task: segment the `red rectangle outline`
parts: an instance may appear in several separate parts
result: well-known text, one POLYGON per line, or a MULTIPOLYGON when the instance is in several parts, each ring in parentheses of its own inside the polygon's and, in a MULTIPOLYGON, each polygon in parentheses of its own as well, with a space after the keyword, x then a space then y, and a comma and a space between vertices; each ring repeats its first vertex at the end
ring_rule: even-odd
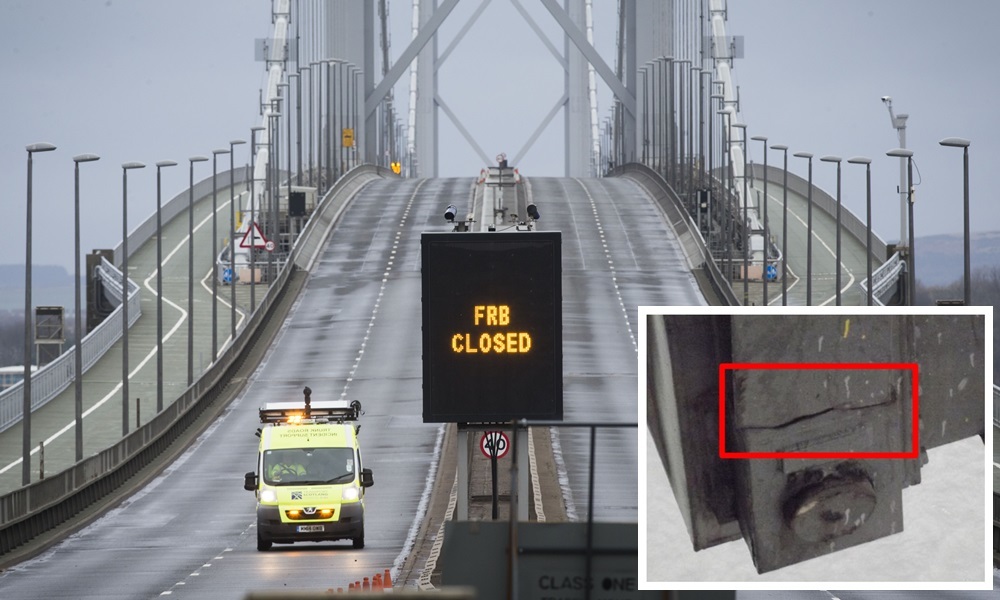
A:
POLYGON ((719 455, 724 459, 897 459, 914 459, 919 457, 919 403, 918 398, 919 382, 918 363, 721 363, 719 367, 719 455), (912 414, 912 439, 910 452, 727 452, 725 448, 725 404, 726 372, 740 369, 779 370, 848 370, 852 369, 865 370, 910 370, 913 409, 912 414))

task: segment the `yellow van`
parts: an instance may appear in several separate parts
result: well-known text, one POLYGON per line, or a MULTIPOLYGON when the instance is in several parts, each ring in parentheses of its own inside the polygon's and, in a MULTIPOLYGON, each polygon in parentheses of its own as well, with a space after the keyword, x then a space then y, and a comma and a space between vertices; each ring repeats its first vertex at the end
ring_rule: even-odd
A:
POLYGON ((256 432, 260 439, 256 472, 246 472, 244 488, 257 494, 257 550, 268 551, 274 543, 314 542, 350 539, 356 549, 364 548, 364 490, 373 485, 372 470, 363 467, 357 436, 361 407, 358 401, 310 401, 311 390, 306 386, 304 402, 271 402, 259 410, 262 427, 256 432))

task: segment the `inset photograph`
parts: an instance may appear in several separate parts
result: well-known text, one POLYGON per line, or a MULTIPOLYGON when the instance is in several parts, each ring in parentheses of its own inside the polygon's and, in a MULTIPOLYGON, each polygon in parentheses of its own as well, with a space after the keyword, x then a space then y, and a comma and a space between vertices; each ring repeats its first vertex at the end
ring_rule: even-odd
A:
POLYGON ((992 308, 927 307, 894 314, 862 308, 780 313, 713 308, 641 307, 639 417, 648 424, 646 439, 640 439, 640 579, 652 589, 740 588, 744 589, 992 589, 987 447, 992 445, 993 427, 987 428, 987 407, 992 404, 992 308))

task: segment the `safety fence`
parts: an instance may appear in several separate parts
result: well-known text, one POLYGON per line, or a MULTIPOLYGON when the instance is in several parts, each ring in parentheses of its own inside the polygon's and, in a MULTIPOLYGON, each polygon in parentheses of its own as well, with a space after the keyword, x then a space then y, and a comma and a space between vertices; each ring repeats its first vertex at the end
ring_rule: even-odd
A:
POLYGON ((267 291, 246 325, 231 345, 224 349, 220 356, 194 383, 150 421, 108 448, 79 462, 67 469, 0 497, 0 564, 3 555, 48 530, 53 529, 118 488, 134 475, 151 463, 188 429, 223 392, 230 379, 239 368, 264 330, 261 325, 274 319, 281 320, 284 316, 275 312, 287 293, 297 294, 305 280, 305 270, 298 264, 312 264, 337 217, 357 191, 369 181, 388 175, 388 169, 371 166, 360 166, 344 175, 329 191, 296 243, 287 264, 267 291))
MULTIPOLYGON (((108 298, 118 305, 111 314, 81 340, 82 367, 84 374, 111 347, 122 337, 122 272, 103 257, 96 273, 108 298)), ((31 374, 31 411, 40 408, 67 388, 75 379, 75 346, 31 374)), ((0 433, 23 420, 24 384, 23 380, 0 393, 0 433)), ((140 288, 135 282, 128 280, 129 290, 129 328, 141 317, 140 288)))

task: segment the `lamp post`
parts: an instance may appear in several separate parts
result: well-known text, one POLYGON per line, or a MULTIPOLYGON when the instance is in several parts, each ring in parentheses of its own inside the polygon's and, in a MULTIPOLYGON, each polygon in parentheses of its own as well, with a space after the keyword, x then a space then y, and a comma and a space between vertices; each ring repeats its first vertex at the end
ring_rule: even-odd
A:
POLYGON ((193 265, 194 246, 193 242, 194 232, 194 210, 193 206, 194 200, 194 163, 207 161, 208 157, 200 156, 189 157, 189 205, 188 266, 188 323, 187 386, 191 386, 193 382, 193 342, 194 338, 193 327, 194 316, 193 289, 194 274, 193 265))
MULTIPOLYGON (((296 150, 296 164, 295 177, 296 185, 301 185, 301 162, 302 158, 301 145, 302 122, 301 124, 302 94, 301 69, 297 72, 288 74, 289 79, 295 77, 296 101, 296 126, 295 130, 296 150)), ((289 155, 288 161, 291 165, 291 155, 290 146, 291 135, 289 133, 289 155)), ((289 185, 291 185, 291 171, 289 174, 289 185)), ((290 122, 289 124, 289 131, 291 131, 290 122)))
POLYGON ((712 94, 710 97, 708 125, 708 190, 707 213, 706 217, 709 240, 711 240, 713 228, 713 214, 712 205, 714 202, 714 124, 717 113, 711 111, 712 106, 711 100, 717 99, 721 100, 725 98, 720 94, 712 94))
POLYGON ((732 168, 732 158, 730 148, 732 141, 732 119, 734 111, 730 106, 718 112, 726 118, 726 125, 723 130, 723 146, 722 151, 726 161, 723 180, 723 208, 725 216, 725 225, 724 230, 726 249, 727 280, 732 284, 733 275, 732 270, 732 214, 731 193, 733 173, 732 168))
POLYGON ((841 195, 841 158, 836 156, 828 156, 821 157, 820 161, 836 163, 837 167, 837 193, 836 198, 837 202, 836 215, 836 240, 835 291, 836 305, 841 306, 841 228, 841 208, 842 204, 841 195))
POLYGON ((886 155, 894 157, 905 157, 907 160, 907 178, 908 230, 909 246, 907 254, 907 265, 909 273, 908 305, 915 305, 915 241, 914 237, 913 192, 912 158, 913 151, 902 148, 897 148, 887 152, 886 155))
POLYGON ((755 141, 759 141, 763 143, 764 158, 763 193, 763 244, 762 267, 762 279, 763 301, 764 306, 768 306, 768 257, 770 241, 768 223, 768 179, 767 136, 753 136, 751 139, 755 141))
MULTIPOLYGON (((251 274, 250 283, 250 310, 251 314, 255 312, 256 305, 255 300, 255 285, 257 277, 256 262, 256 246, 257 218, 256 194, 257 188, 256 183, 255 160, 257 149, 256 134, 266 129, 264 126, 256 126, 251 128, 251 146, 250 150, 251 168, 250 207, 250 218, 248 228, 250 233, 251 247, 249 248, 250 260, 250 270, 251 274)), ((310 186, 312 176, 310 171, 310 186)))
POLYGON ((687 129, 686 118, 685 99, 686 95, 685 88, 685 78, 684 76, 686 69, 692 62, 688 59, 675 59, 671 63, 677 66, 677 72, 676 74, 678 83, 677 98, 678 104, 677 108, 678 116, 675 122, 678 124, 677 147, 677 156, 675 178, 677 182, 675 185, 681 189, 685 189, 685 170, 683 166, 685 159, 685 136, 689 133, 687 129))
POLYGON ((218 270, 217 256, 218 250, 217 233, 217 157, 221 154, 228 154, 230 150, 224 149, 215 149, 213 152, 213 190, 212 213, 212 244, 210 256, 211 260, 212 295, 212 345, 211 362, 214 363, 217 357, 217 313, 218 295, 217 291, 218 281, 218 270))
POLYGON ((167 160, 156 162, 157 174, 157 257, 157 276, 156 280, 157 292, 157 381, 156 410, 157 414, 163 410, 163 346, 162 295, 162 226, 161 211, 162 207, 161 194, 161 171, 162 167, 176 166, 176 162, 167 160))
POLYGON ((704 136, 705 132, 705 107, 706 101, 704 79, 704 75, 712 76, 712 72, 698 67, 698 79, 699 83, 698 104, 699 123, 698 136, 699 167, 699 189, 705 189, 705 169, 707 163, 705 153, 706 149, 704 136))
POLYGON ((943 146, 963 148, 963 192, 964 220, 964 285, 963 302, 966 306, 971 305, 971 289, 970 230, 969 172, 969 156, 968 149, 971 142, 967 139, 952 137, 941 140, 939 144, 943 146))
POLYGON ((359 82, 364 73, 362 69, 352 65, 354 69, 351 78, 354 86, 351 93, 351 100, 352 108, 351 112, 352 140, 352 145, 349 151, 351 168, 357 166, 360 154, 358 141, 361 137, 358 135, 359 127, 359 101, 358 97, 359 91, 363 89, 363 84, 359 82))
POLYGON ((700 76, 696 77, 695 72, 700 72, 701 68, 692 65, 688 72, 688 117, 687 121, 688 145, 687 185, 686 190, 689 206, 696 211, 697 204, 696 197, 692 192, 694 185, 695 174, 694 169, 695 165, 694 150, 695 130, 694 121, 695 114, 694 109, 695 96, 694 91, 696 78, 700 81, 700 76))
POLYGON ((234 149, 235 145, 241 145, 247 143, 243 140, 235 139, 229 142, 230 150, 229 149, 230 160, 230 193, 231 197, 230 208, 229 249, 230 268, 231 308, 231 339, 235 342, 236 332, 236 284, 237 278, 235 256, 235 242, 234 238, 236 233, 235 214, 235 205, 238 200, 238 195, 235 194, 234 173, 234 149))
POLYGON ((812 303, 812 198, 812 162, 813 154, 805 152, 794 153, 793 156, 808 159, 808 180, 807 203, 807 258, 806 305, 811 307, 812 303))
MULTIPOLYGON (((292 166, 291 139, 292 135, 291 122, 292 105, 291 102, 291 85, 289 81, 288 83, 277 84, 279 88, 285 88, 285 102, 286 130, 285 134, 286 140, 286 163, 287 167, 286 182, 286 202, 290 202, 292 181, 292 166)), ((280 172, 280 164, 275 163, 278 165, 280 172)))
POLYGON ((643 101, 642 124, 642 146, 641 161, 644 165, 647 163, 648 131, 649 107, 647 99, 649 90, 646 67, 637 70, 642 79, 643 90, 642 95, 643 101))
POLYGON ((749 293, 749 249, 750 240, 749 229, 747 196, 748 192, 747 177, 747 164, 746 125, 742 123, 734 123, 730 126, 742 130, 741 136, 743 161, 743 191, 741 195, 741 201, 743 205, 742 234, 743 274, 743 289, 744 293, 743 304, 745 307, 749 302, 748 291, 749 293))
MULTIPOLYGON (((317 114, 316 123, 316 135, 317 157, 315 165, 317 170, 317 179, 316 186, 321 195, 323 193, 321 176, 323 161, 322 143, 323 111, 323 72, 326 67, 319 67, 324 64, 323 61, 310 62, 310 93, 312 93, 313 78, 317 78, 317 91, 316 110, 317 114)), ((312 152, 313 140, 312 117, 312 110, 310 110, 310 163, 312 166, 312 152)), ((312 170, 310 170, 309 181, 309 185, 312 186, 312 170)), ((310 102, 312 102, 312 96, 310 96, 310 102)))
POLYGON ((25 293, 24 316, 24 354, 22 420, 23 444, 22 485, 28 485, 30 481, 30 457, 31 443, 30 438, 31 422, 31 374, 32 354, 31 347, 32 333, 31 329, 32 321, 31 310, 32 298, 32 183, 33 153, 38 152, 54 151, 57 147, 49 143, 42 142, 25 146, 28 154, 27 165, 26 241, 25 264, 25 293))
POLYGON ((122 164, 123 175, 122 228, 122 276, 121 280, 122 290, 122 416, 122 436, 128 435, 129 368, 128 346, 129 336, 129 323, 128 257, 127 202, 127 175, 129 170, 144 168, 145 164, 137 162, 127 162, 122 164))
POLYGON ((872 260, 871 235, 871 173, 870 169, 871 159, 859 156, 848 159, 848 163, 855 164, 864 164, 866 168, 866 242, 867 286, 867 305, 872 307, 873 303, 872 276, 873 271, 872 260))
POLYGON ((31 442, 30 438, 31 422, 31 374, 32 354, 31 347, 32 333, 31 329, 32 321, 31 309, 32 299, 32 182, 33 153, 52 151, 57 148, 53 144, 41 142, 25 146, 28 154, 27 165, 26 241, 25 264, 24 342, 24 354, 22 420, 23 444, 22 485, 28 485, 30 481, 30 458, 31 442))
POLYGON ((80 265, 81 261, 80 250, 81 245, 80 234, 80 174, 79 166, 81 162, 89 162, 99 160, 99 156, 92 154, 83 154, 74 157, 74 201, 75 215, 74 228, 75 250, 75 298, 74 302, 75 320, 75 344, 74 363, 75 375, 74 379, 75 397, 75 440, 76 452, 75 457, 78 463, 83 457, 82 412, 82 392, 83 388, 82 375, 82 343, 81 270, 80 265))
MULTIPOLYGON (((269 146, 268 161, 269 182, 268 193, 270 214, 268 220, 269 224, 268 233, 272 242, 277 246, 279 235, 277 217, 277 194, 278 164, 277 149, 279 145, 277 131, 281 113, 273 110, 269 115, 268 142, 269 146)), ((267 280, 269 287, 274 280, 274 268, 273 251, 267 251, 267 280)))
MULTIPOLYGON (((314 98, 313 85, 313 71, 311 66, 304 66, 299 69, 301 83, 301 73, 306 70, 309 74, 308 96, 308 122, 306 128, 309 133, 307 146, 308 152, 308 160, 307 169, 309 173, 308 178, 308 185, 312 187, 312 182, 311 167, 313 163, 313 154, 312 149, 313 139, 312 116, 314 98)), ((299 182, 301 186, 302 159, 301 154, 301 110, 299 116, 299 154, 299 164, 300 178, 299 182)))
POLYGON ((787 307, 787 236, 788 209, 787 194, 787 167, 788 149, 786 145, 779 144, 771 146, 771 149, 778 150, 783 152, 783 208, 782 231, 782 305, 787 307))

